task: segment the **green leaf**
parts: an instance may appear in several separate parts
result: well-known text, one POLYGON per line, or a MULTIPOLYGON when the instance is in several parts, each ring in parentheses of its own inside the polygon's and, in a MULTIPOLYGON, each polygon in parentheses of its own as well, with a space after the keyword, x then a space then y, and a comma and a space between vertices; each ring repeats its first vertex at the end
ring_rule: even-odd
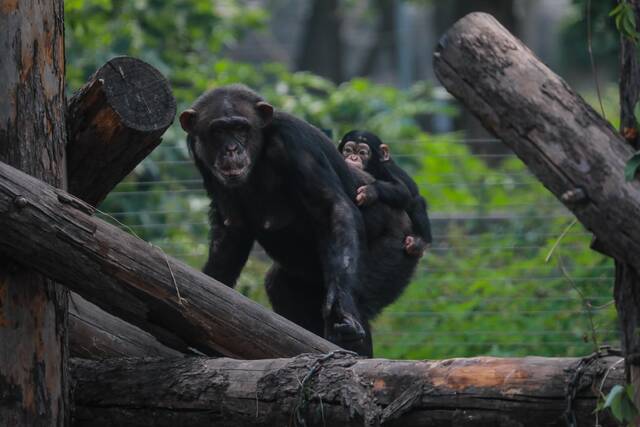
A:
POLYGON ((610 391, 607 396, 606 400, 603 406, 603 409, 605 409, 612 406, 613 402, 625 391, 624 387, 620 385, 615 385, 610 391))
POLYGON ((616 7, 610 11, 609 16, 613 17, 620 14, 624 4, 623 2, 616 4, 616 7))
POLYGON ((624 421, 622 406, 623 398, 622 399, 622 394, 619 394, 612 400, 610 409, 614 417, 619 421, 624 421))
POLYGON ((634 180, 640 166, 640 152, 636 152, 627 163, 624 170, 625 178, 627 182, 634 180))

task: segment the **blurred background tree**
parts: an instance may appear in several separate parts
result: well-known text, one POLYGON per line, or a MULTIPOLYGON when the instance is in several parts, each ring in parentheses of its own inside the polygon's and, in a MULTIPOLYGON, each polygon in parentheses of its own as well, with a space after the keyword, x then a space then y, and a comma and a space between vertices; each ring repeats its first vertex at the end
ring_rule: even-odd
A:
MULTIPOLYGON (((425 0, 184 0, 165 2, 158 0, 67 0, 65 4, 69 92, 78 89, 93 71, 114 55, 132 55, 151 63, 169 78, 180 108, 186 108, 204 89, 240 81, 259 91, 278 108, 291 112, 334 134, 334 140, 348 130, 356 128, 373 130, 391 145, 393 156, 413 175, 429 201, 435 240, 405 294, 379 317, 374 326, 377 356, 399 358, 437 358, 483 354, 504 355, 581 355, 592 351, 598 344, 618 344, 616 316, 612 301, 613 266, 610 260, 589 250, 590 234, 579 225, 567 229, 573 218, 502 144, 489 135, 436 84, 431 69, 431 55, 439 37, 456 19, 473 10, 489 11, 595 103, 593 75, 587 54, 586 15, 591 13, 594 55, 600 69, 607 117, 617 117, 615 84, 617 36, 608 14, 612 2, 594 2, 593 10, 586 11, 587 0, 452 0, 444 3, 425 0), (554 250, 550 262, 544 260, 564 231, 568 231, 554 250)), ((135 233, 199 269, 207 256, 207 200, 186 148, 184 133, 175 125, 166 133, 163 143, 99 207, 135 233)), ((267 306, 262 281, 270 260, 256 247, 236 289, 267 306)))

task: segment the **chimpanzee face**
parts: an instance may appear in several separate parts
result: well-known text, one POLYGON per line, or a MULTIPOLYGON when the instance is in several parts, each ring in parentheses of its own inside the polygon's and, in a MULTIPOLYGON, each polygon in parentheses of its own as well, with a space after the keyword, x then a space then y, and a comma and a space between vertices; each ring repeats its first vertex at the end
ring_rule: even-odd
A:
POLYGON ((265 102, 251 103, 244 100, 225 101, 220 109, 214 101, 199 112, 192 109, 186 111, 181 114, 180 119, 182 126, 191 136, 191 147, 195 157, 222 185, 229 187, 236 187, 246 182, 261 152, 263 140, 262 129, 271 119, 273 112, 273 107, 265 102))
POLYGON ((371 154, 371 150, 367 143, 359 143, 352 141, 347 141, 344 145, 342 149, 342 153, 345 160, 348 164, 363 170, 367 167, 371 154))

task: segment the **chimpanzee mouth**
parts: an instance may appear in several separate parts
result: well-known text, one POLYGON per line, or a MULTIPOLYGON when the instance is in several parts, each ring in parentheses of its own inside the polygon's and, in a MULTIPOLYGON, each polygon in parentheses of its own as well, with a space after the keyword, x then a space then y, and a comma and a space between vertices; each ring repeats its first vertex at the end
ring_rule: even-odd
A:
POLYGON ((249 166, 245 166, 240 168, 236 168, 224 169, 220 171, 225 177, 232 178, 237 178, 243 176, 246 172, 249 166))

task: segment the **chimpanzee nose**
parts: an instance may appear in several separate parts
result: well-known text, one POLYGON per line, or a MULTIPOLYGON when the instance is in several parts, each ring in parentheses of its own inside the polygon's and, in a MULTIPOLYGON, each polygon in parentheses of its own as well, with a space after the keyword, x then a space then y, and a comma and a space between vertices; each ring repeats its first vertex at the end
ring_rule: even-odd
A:
POLYGON ((238 149, 238 145, 235 143, 231 143, 226 146, 226 151, 231 154, 232 153, 236 152, 238 149))

